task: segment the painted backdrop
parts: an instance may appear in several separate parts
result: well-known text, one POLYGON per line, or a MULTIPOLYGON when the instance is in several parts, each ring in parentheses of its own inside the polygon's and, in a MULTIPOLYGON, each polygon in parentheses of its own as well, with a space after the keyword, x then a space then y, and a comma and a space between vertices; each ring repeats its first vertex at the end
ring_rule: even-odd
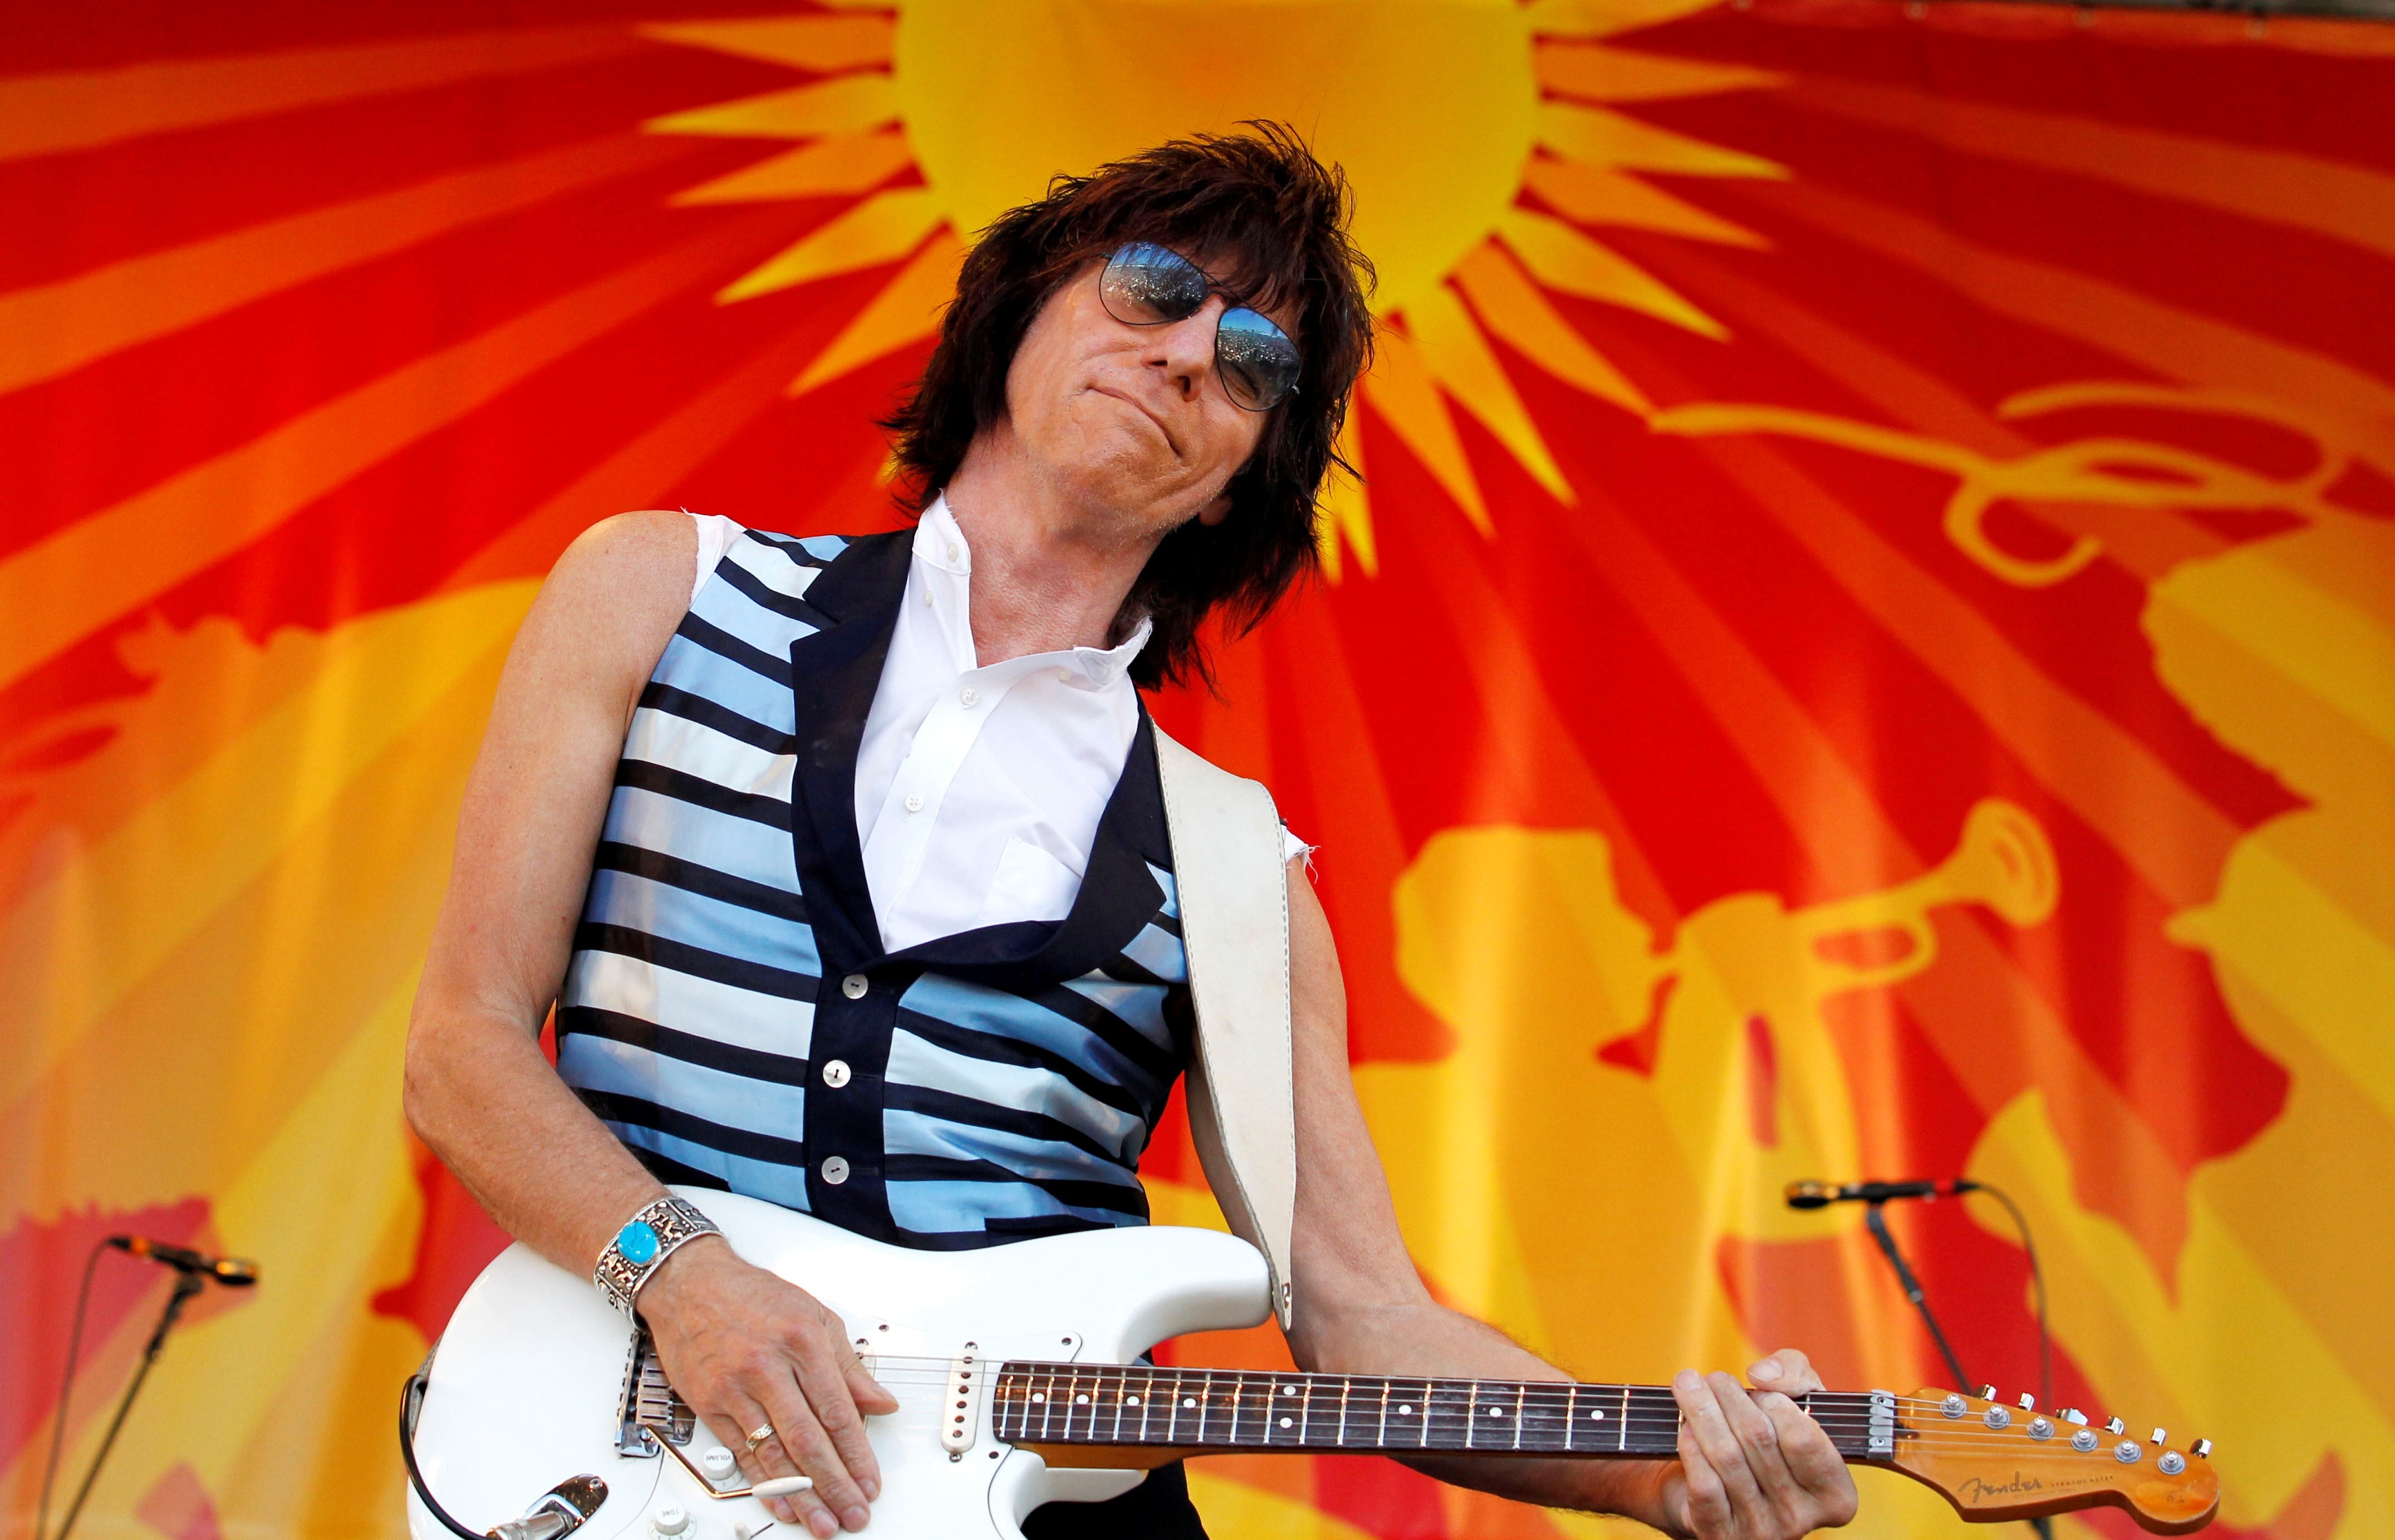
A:
MULTIPOLYGON (((624 507, 684 506, 801 534, 886 525, 879 414, 910 375, 971 232, 1059 169, 1257 113, 1294 119, 1354 177, 1386 328, 1321 538, 1329 577, 1220 657, 1221 694, 1161 701, 1169 726, 1275 789, 1317 860, 1351 980, 1355 1070, 1422 1270, 1439 1293, 1591 1377, 1647 1378, 1801 1342, 1838 1385, 1911 1388, 1944 1378, 1848 1211, 1792 1215, 1776 1196, 1790 1178, 1965 1173, 2005 1187, 2031 1222, 2053 1291, 2054 1399, 2217 1440, 2227 1535, 2381 1534, 2395 1496, 2395 30, 2355 24, 1882 0, 1298 0, 1207 7, 1159 0, 553 0, 8 6, 0 26, 0 1511, 26 1526, 76 1276, 94 1237, 126 1229, 261 1258, 264 1287, 208 1302, 171 1348, 95 1502, 93 1540, 397 1534, 396 1387, 496 1237, 405 1134, 395 1097, 404 1019, 494 673, 543 570, 581 526, 624 507)), ((1448 1492, 1382 1461, 1207 1461, 1195 1483, 1219 1536, 1595 1536, 1608 1526, 1448 1492)), ((1978 1198, 1896 1215, 1975 1379, 2036 1388, 2026 1255, 2005 1212, 1978 1198)), ((164 1285, 114 1253, 100 1261, 66 1465, 88 1453, 164 1285)), ((1177 1128, 1148 1158, 1160 1218, 1218 1223, 1177 1128)), ((1862 1534, 1949 1533, 1934 1497, 1871 1480, 1862 1534)), ((1266 1362, 1272 1341, 1252 1334, 1180 1344, 1183 1361, 1266 1362)))

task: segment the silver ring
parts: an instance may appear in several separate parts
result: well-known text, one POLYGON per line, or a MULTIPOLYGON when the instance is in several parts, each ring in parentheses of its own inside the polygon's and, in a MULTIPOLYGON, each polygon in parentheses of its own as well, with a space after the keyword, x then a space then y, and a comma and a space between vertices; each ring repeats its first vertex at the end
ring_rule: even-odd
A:
POLYGON ((752 1454, 760 1445, 775 1436, 775 1430, 769 1422, 746 1435, 747 1451, 752 1454))

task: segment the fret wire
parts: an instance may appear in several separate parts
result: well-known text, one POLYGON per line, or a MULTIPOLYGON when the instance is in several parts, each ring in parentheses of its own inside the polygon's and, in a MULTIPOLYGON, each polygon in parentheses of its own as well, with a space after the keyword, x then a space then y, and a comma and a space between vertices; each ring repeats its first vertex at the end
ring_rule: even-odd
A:
POLYGON ((1571 1453, 1579 1424, 1579 1396, 1581 1387, 1575 1382, 1566 1393, 1566 1422, 1563 1446, 1565 1453, 1571 1453))
POLYGON ((1127 1371, 1118 1370, 1113 1372, 1115 1387, 1115 1412, 1112 1442, 1121 1444, 1122 1420, 1124 1412, 1127 1379, 1127 1371))
POLYGON ((1348 1409, 1353 1388, 1353 1377, 1343 1377, 1342 1392, 1340 1403, 1340 1421, 1337 1442, 1342 1448, 1346 1444, 1348 1409))
POLYGON ((1619 1387, 1620 1391, 1618 1410, 1617 1453, 1626 1453, 1628 1443, 1630 1387, 1625 1385, 1619 1387))
POLYGON ((1185 1377, 1185 1372, 1176 1367, 1173 1372, 1173 1384, 1171 1411, 1165 1440, 1171 1445, 1179 1446, 1178 1421, 1182 1408, 1183 1391, 1182 1387, 1185 1377))
POLYGON ((1528 1386, 1517 1387, 1514 1414, 1514 1435, 1512 1446, 1516 1452, 1522 1447, 1523 1432, 1523 1408, 1528 1392, 1528 1386))

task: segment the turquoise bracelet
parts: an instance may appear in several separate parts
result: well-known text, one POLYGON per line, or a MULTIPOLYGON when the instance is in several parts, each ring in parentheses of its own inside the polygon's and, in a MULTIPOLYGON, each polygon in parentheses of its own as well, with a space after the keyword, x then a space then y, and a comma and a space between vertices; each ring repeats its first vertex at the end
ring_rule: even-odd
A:
POLYGON ((659 1265, 678 1247, 701 1236, 721 1233, 720 1228, 695 1205, 681 1197, 668 1196, 647 1205, 622 1228, 601 1253, 591 1280, 602 1298, 629 1319, 633 1316, 640 1289, 659 1265))

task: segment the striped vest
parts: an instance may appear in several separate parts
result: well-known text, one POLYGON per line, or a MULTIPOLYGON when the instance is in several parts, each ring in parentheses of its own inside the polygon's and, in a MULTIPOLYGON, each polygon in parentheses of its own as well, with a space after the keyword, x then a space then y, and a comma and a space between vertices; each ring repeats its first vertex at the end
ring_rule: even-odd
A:
POLYGON ((885 955, 867 883, 853 813, 854 764, 912 554, 906 535, 796 540, 748 530, 733 543, 667 646, 629 724, 557 1016, 560 1075, 660 1179, 755 1195, 883 1241, 926 1248, 972 1248, 1039 1234, 1146 1222, 1136 1164, 1188 1055, 1192 1022, 1152 727, 1145 715, 1100 824, 1078 897, 1065 921, 986 926, 885 955))

